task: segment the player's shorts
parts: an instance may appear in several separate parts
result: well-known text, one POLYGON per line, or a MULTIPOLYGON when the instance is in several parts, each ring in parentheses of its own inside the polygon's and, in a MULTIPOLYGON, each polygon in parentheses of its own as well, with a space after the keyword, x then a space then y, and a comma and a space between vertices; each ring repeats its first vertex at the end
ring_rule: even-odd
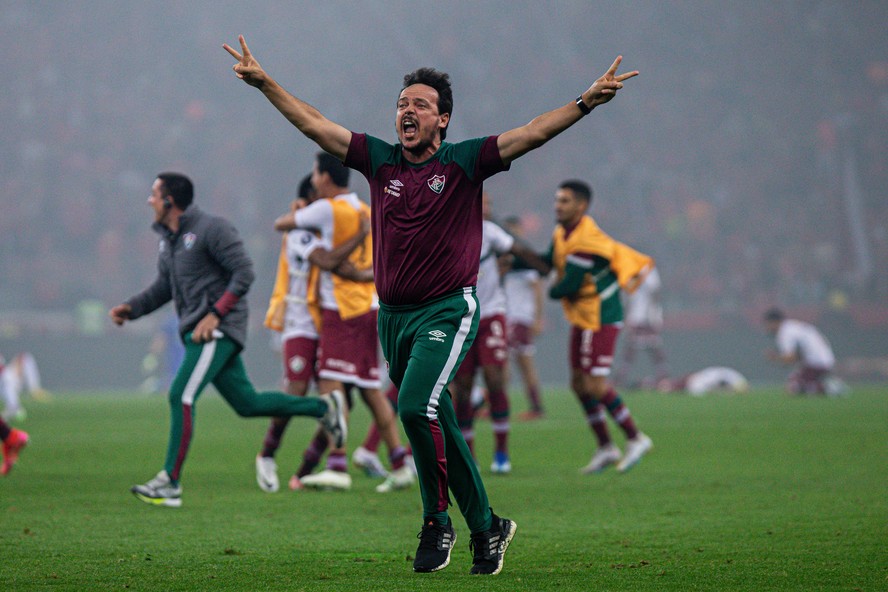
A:
POLYGON ((473 376, 476 370, 485 366, 491 366, 504 367, 508 360, 508 351, 507 347, 505 315, 497 314, 480 320, 477 336, 457 372, 457 376, 473 376))
POLYGON ((639 348, 653 348, 662 346, 663 342, 661 328, 647 324, 641 325, 627 326, 626 336, 639 348))
POLYGON ((824 394, 826 391, 825 379, 830 375, 831 370, 826 368, 807 366, 803 366, 790 374, 787 381, 786 390, 793 394, 824 394))
POLYGON ((341 319, 338 311, 323 310, 318 353, 318 376, 323 379, 334 380, 355 385, 361 388, 381 388, 378 350, 377 310, 373 310, 363 315, 346 320, 341 319))
POLYGON ((522 355, 529 356, 535 355, 536 348, 533 327, 523 322, 510 321, 508 324, 508 346, 510 350, 522 355))
POLYGON ((571 367, 582 371, 593 376, 608 376, 611 372, 617 340, 622 324, 608 324, 601 326, 599 330, 595 331, 572 326, 569 346, 571 367))
POLYGON ((291 337, 283 342, 283 359, 286 379, 290 382, 308 382, 317 377, 316 370, 318 343, 318 339, 306 337, 291 337))

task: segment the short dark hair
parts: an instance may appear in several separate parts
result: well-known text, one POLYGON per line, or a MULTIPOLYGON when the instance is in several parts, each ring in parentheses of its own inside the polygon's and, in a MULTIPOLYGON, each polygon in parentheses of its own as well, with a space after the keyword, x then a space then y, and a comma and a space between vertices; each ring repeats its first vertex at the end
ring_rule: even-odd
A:
POLYGON ((593 192, 590 185, 580 180, 574 179, 564 181, 560 184, 559 189, 567 189, 573 191, 575 195, 591 204, 593 197, 593 192))
POLYGON ((345 166, 338 158, 324 151, 319 151, 316 156, 316 160, 319 173, 328 173, 336 186, 341 187, 347 187, 349 179, 350 169, 345 166))
POLYGON ((314 189, 311 183, 311 174, 308 174, 301 180, 297 191, 296 198, 310 200, 314 193, 314 189))
POLYGON ((781 321, 785 319, 785 314, 780 308, 776 307, 772 307, 765 312, 763 316, 764 320, 770 322, 777 322, 781 321))
POLYGON ((178 173, 168 172, 164 172, 157 175, 157 178, 161 180, 165 190, 164 195, 171 197, 174 204, 181 210, 185 210, 190 206, 193 201, 193 185, 190 179, 186 176, 178 173))
MULTIPOLYGON (((403 79, 403 85, 401 91, 414 84, 423 84, 434 88, 438 94, 438 99, 437 106, 440 115, 446 113, 452 115, 453 103, 452 89, 449 75, 445 72, 441 72, 433 68, 423 67, 405 75, 403 79)), ((446 136, 447 127, 440 130, 440 137, 443 141, 446 136)))

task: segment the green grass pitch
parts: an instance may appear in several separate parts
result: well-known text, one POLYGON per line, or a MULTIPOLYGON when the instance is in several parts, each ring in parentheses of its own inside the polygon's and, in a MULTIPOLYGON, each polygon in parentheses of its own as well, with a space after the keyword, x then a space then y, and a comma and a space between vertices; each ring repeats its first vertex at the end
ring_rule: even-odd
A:
MULTIPOLYGON (((656 449, 628 474, 579 475, 578 469, 588 461, 594 444, 575 400, 565 391, 546 391, 549 416, 543 421, 513 424, 511 441, 514 472, 506 477, 489 475, 492 438, 488 422, 477 424, 478 456, 494 510, 517 521, 518 530, 500 575, 488 578, 470 576, 469 534, 457 510, 452 511, 458 539, 449 568, 435 574, 413 574, 410 567, 422 516, 417 489, 383 495, 372 491, 377 482, 353 470, 354 489, 344 493, 294 492, 264 493, 255 484, 253 462, 266 427, 266 420, 241 420, 213 393, 206 392, 198 404, 196 434, 184 473, 182 509, 156 508, 138 502, 127 490, 160 469, 166 445, 168 413, 163 396, 57 393, 49 403, 28 402, 29 418, 21 425, 33 438, 10 475, 0 480, 0 584, 3 590, 250 590, 509 590, 751 590, 888 590, 888 387, 857 387, 850 397, 839 399, 793 399, 774 389, 760 389, 746 395, 697 398, 630 392, 625 397, 639 424, 653 438, 656 449)), ((314 423, 296 418, 279 456, 283 483, 293 470, 314 423)), ((352 428, 351 447, 361 442, 367 423, 366 407, 358 407, 352 428)), ((516 391, 514 407, 524 409, 516 391)))

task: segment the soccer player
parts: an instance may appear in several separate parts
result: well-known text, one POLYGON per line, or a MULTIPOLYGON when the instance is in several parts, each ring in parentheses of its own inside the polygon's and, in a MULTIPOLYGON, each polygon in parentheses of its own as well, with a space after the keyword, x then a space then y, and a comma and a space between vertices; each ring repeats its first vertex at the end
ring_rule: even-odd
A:
POLYGON ((621 267, 615 263, 617 257, 634 251, 618 251, 618 243, 602 231, 587 212, 592 200, 592 191, 590 185, 578 180, 570 180, 562 183, 556 192, 555 211, 557 223, 549 256, 557 272, 557 279, 548 292, 550 297, 561 300, 566 318, 571 326, 570 345, 571 385, 587 415, 587 419, 597 439, 598 448, 587 466, 581 470, 585 473, 597 473, 616 463, 618 472, 624 472, 635 466, 652 447, 651 439, 637 429, 632 415, 608 379, 623 317, 620 295, 619 275, 634 276, 644 268, 642 257, 635 258, 638 262, 630 271, 628 262, 621 267), (606 424, 605 408, 627 437, 625 453, 622 457, 618 448, 611 440, 606 424))
MULTIPOLYGON (((276 279, 265 321, 265 327, 282 333, 282 352, 287 394, 306 397, 312 379, 317 381, 316 370, 318 335, 315 316, 319 315, 317 308, 309 303, 309 295, 317 284, 319 270, 333 271, 351 279, 372 281, 372 277, 361 277, 361 272, 346 262, 348 257, 362 243, 369 232, 369 218, 365 218, 358 232, 332 250, 327 249, 320 236, 312 230, 296 229, 287 232, 283 237, 276 279)), ((291 417, 283 416, 272 419, 256 461, 256 476, 259 487, 269 493, 279 491, 279 481, 275 456, 291 417)), ((313 201, 316 194, 311 185, 311 175, 303 179, 290 209, 293 213, 313 201)), ((294 474, 290 481, 291 490, 301 488, 298 475, 294 474)))
MULTIPOLYGON (((624 348, 623 363, 616 373, 615 382, 619 385, 626 385, 637 354, 641 351, 647 352, 654 367, 655 377, 653 383, 657 384, 668 377, 668 370, 662 336, 663 320, 663 309, 660 300, 661 280, 657 268, 653 265, 633 291, 624 290, 625 330, 626 344, 624 348)), ((648 384, 648 380, 642 379, 640 384, 648 384)))
POLYGON ((0 440, 2 440, 2 451, 3 457, 2 466, 0 466, 0 475, 7 475, 17 461, 19 453, 27 444, 29 440, 29 435, 20 429, 12 428, 4 419, 0 418, 0 440))
POLYGON ((35 358, 28 352, 22 352, 13 357, 8 364, 0 354, 0 387, 4 403, 3 418, 8 421, 23 421, 26 417, 26 411, 21 403, 21 392, 28 392, 35 400, 45 400, 49 399, 49 393, 42 388, 39 370, 35 358))
POLYGON ((814 325, 799 320, 787 318, 782 309, 774 307, 765 312, 763 319, 767 332, 775 338, 776 350, 767 350, 766 355, 770 360, 786 365, 795 365, 799 366, 788 376, 786 387, 788 393, 801 395, 814 394, 834 396, 845 394, 847 388, 843 382, 831 376, 835 363, 835 357, 829 342, 814 325))
MULTIPOLYGON (((358 389, 389 449, 393 469, 387 478, 388 488, 401 489, 410 486, 414 480, 413 474, 405 464, 407 450, 401 444, 392 408, 381 392, 378 356, 377 320, 378 300, 372 283, 355 281, 322 269, 318 282, 318 289, 312 291, 312 297, 317 293, 321 316, 318 364, 318 389, 323 393, 346 389, 344 385, 352 385, 358 389)), ((284 231, 300 228, 317 229, 324 244, 332 250, 359 231, 362 217, 369 217, 369 209, 348 186, 350 170, 337 158, 325 152, 316 155, 311 181, 318 199, 305 208, 280 216, 275 223, 275 228, 284 231)), ((338 446, 328 454, 326 469, 318 473, 298 475, 303 486, 323 489, 349 489, 351 485, 345 448, 338 446)), ((372 269, 371 242, 368 235, 349 258, 357 269, 372 269)), ((326 446, 316 437, 306 452, 319 460, 326 446)), ((310 470, 307 462, 299 472, 310 470)))
POLYGON ((506 327, 506 294, 502 284, 498 261, 500 257, 509 254, 516 255, 534 263, 539 271, 547 271, 547 266, 535 253, 489 219, 489 200, 485 191, 482 200, 483 223, 480 261, 477 277, 476 291, 479 309, 479 324, 477 334, 458 370, 452 385, 458 425, 469 448, 473 451, 475 406, 472 401, 472 392, 475 376, 478 370, 482 372, 487 391, 494 442, 494 455, 490 471, 499 474, 509 474, 512 468, 508 450, 509 420, 509 403, 506 391, 506 374, 505 369, 508 359, 506 327))
MULTIPOLYGON (((506 318, 507 322, 507 341, 509 350, 517 366, 524 385, 528 402, 528 409, 519 414, 519 419, 526 420, 541 419, 544 415, 544 408, 542 403, 540 382, 535 363, 536 339, 543 331, 544 295, 543 280, 539 271, 530 267, 528 263, 519 257, 513 257, 503 277, 503 282, 507 300, 506 318)), ((524 228, 519 217, 510 217, 504 221, 504 229, 519 239, 524 237, 524 228)), ((509 382, 507 373, 506 384, 509 382)))
POLYGON ((666 393, 686 393, 690 395, 699 397, 709 393, 719 392, 732 393, 745 393, 749 387, 747 379, 738 371, 729 367, 711 366, 676 379, 664 378, 657 383, 657 390, 666 393))
POLYGON ((413 567, 417 572, 432 572, 447 567, 456 535, 447 512, 452 492, 472 534, 473 574, 497 574, 502 570, 504 554, 515 532, 515 522, 492 513, 480 474, 458 429, 447 387, 477 332, 478 320, 475 291, 482 234, 481 196, 483 180, 508 168, 511 162, 570 127, 596 107, 609 101, 635 72, 616 74, 621 58, 574 101, 539 116, 527 124, 500 135, 454 143, 444 142, 454 103, 448 75, 426 67, 407 75, 397 98, 395 120, 398 144, 392 145, 363 133, 354 133, 323 116, 318 110, 287 92, 260 67, 240 35, 240 53, 226 44, 222 47, 238 61, 233 67, 237 77, 257 88, 301 133, 369 179, 371 194, 374 276, 380 300, 379 334, 392 381, 399 389, 399 414, 413 450, 423 503, 423 525, 413 567))
POLYGON ((318 418, 333 438, 341 442, 345 437, 345 398, 340 391, 322 398, 299 398, 276 392, 257 392, 247 376, 240 354, 246 340, 248 309, 244 298, 254 278, 251 261, 235 228, 225 219, 205 213, 193 203, 193 185, 186 176, 176 173, 160 173, 155 180, 147 202, 153 213, 153 229, 160 235, 157 277, 149 287, 108 311, 112 321, 119 325, 149 314, 173 299, 180 322, 179 328, 186 354, 169 391, 171 422, 167 454, 163 469, 152 480, 131 488, 132 493, 143 502, 158 506, 181 507, 181 473, 193 435, 195 406, 199 395, 210 382, 241 417, 302 415, 318 418))

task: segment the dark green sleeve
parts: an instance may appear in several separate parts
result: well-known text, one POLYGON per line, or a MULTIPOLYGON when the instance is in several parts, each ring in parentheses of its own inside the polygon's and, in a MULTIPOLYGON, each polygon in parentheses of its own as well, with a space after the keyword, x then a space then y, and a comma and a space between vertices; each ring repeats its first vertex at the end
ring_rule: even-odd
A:
POLYGON ((555 299, 570 297, 578 293, 583 284, 586 274, 591 273, 596 280, 596 287, 599 287, 597 282, 598 276, 603 276, 602 271, 609 269, 610 265, 609 260, 594 254, 589 261, 588 265, 578 262, 568 261, 565 268, 565 273, 564 277, 550 288, 549 293, 550 298, 555 299))

